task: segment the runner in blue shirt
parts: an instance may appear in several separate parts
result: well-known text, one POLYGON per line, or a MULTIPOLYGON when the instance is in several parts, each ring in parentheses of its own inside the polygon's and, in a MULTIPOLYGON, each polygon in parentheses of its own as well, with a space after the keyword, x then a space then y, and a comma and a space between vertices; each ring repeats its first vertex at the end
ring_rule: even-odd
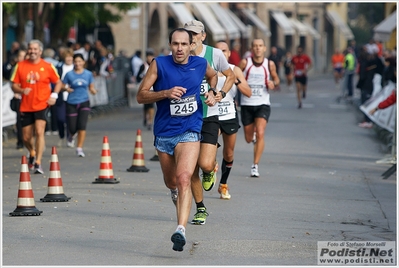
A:
POLYGON ((90 111, 90 105, 88 91, 92 94, 98 93, 94 87, 94 79, 92 73, 84 68, 85 61, 82 54, 75 54, 73 57, 74 69, 66 74, 63 80, 64 87, 68 91, 67 106, 67 113, 68 127, 72 137, 77 133, 77 143, 76 154, 80 157, 85 157, 83 150, 83 146, 86 135, 86 128, 90 111))
MULTIPOLYGON (((172 54, 167 56, 158 57, 153 60, 139 88, 136 101, 141 104, 156 102, 157 108, 154 124, 154 144, 157 150, 165 184, 169 189, 178 191, 178 195, 171 195, 176 206, 178 227, 171 237, 174 251, 182 251, 186 242, 185 231, 192 203, 191 180, 198 158, 200 146, 201 132, 203 117, 203 110, 200 91, 202 80, 205 75, 209 84, 215 87, 217 82, 217 75, 204 58, 189 55, 192 42, 192 35, 182 27, 172 31, 169 36, 169 44, 172 54)), ((212 94, 205 92, 205 105, 214 106, 216 102, 212 94)))

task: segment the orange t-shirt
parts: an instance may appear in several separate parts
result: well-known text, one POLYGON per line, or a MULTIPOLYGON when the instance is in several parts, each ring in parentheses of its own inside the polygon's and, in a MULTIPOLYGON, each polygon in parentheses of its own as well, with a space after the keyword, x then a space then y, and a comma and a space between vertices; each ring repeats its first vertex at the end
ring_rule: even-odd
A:
POLYGON ((20 84, 22 88, 30 88, 32 89, 28 95, 22 94, 20 109, 21 112, 33 112, 43 110, 48 107, 47 100, 49 99, 51 92, 51 87, 50 83, 56 83, 60 78, 54 66, 51 64, 41 59, 39 63, 35 64, 31 63, 28 59, 18 63, 15 67, 10 80, 14 83, 20 84))
POLYGON ((343 54, 334 54, 331 59, 333 67, 336 68, 342 68, 344 62, 344 58, 345 58, 343 54))

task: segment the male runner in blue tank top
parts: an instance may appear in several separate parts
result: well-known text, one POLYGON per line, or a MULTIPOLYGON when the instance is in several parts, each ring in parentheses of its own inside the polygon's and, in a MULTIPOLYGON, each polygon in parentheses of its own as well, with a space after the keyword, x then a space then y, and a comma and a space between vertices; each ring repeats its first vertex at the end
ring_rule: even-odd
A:
MULTIPOLYGON (((216 176, 218 165, 216 158, 220 128, 219 121, 219 113, 217 105, 212 107, 204 107, 204 111, 203 116, 204 120, 201 132, 202 138, 200 148, 200 153, 197 166, 192 178, 191 184, 192 190, 196 205, 197 211, 191 223, 196 225, 205 224, 208 214, 205 206, 203 202, 203 190, 210 191, 213 187, 216 181, 216 176), (203 171, 202 186, 199 174, 199 167, 203 171)), ((202 22, 195 20, 185 23, 184 28, 192 33, 193 37, 193 46, 190 54, 205 58, 212 68, 226 76, 226 80, 220 91, 218 91, 204 80, 201 86, 201 95, 209 91, 214 92, 216 101, 219 102, 224 98, 235 82, 235 76, 226 59, 221 50, 210 46, 204 45, 203 42, 206 38, 206 34, 204 26, 202 22)))
MULTIPOLYGON (((165 184, 170 189, 177 189, 178 193, 176 203, 177 219, 178 227, 171 237, 174 251, 182 251, 186 242, 185 231, 192 203, 191 178, 197 164, 200 147, 200 136, 203 119, 203 104, 200 97, 200 88, 204 76, 211 86, 216 87, 217 81, 217 74, 203 58, 190 56, 190 50, 192 43, 192 34, 182 28, 172 30, 169 36, 169 44, 172 54, 167 56, 154 58, 138 90, 137 100, 141 104, 156 102, 157 110, 154 122, 154 144, 157 150, 165 184), (153 87, 153 91, 149 90, 153 87)), ((204 105, 213 106, 217 103, 212 94, 206 92, 204 105)))

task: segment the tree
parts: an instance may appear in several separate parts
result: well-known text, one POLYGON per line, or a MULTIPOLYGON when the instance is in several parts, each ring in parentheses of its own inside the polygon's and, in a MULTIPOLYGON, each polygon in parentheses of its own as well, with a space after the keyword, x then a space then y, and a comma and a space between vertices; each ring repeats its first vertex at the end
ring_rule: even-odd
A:
POLYGON ((27 21, 31 19, 34 23, 34 39, 43 40, 44 34, 43 30, 46 23, 48 24, 51 35, 51 46, 57 46, 59 40, 65 43, 70 28, 74 25, 75 21, 86 27, 93 27, 97 24, 105 24, 109 22, 119 22, 122 18, 122 14, 135 7, 137 3, 75 3, 64 3, 60 2, 54 3, 47 2, 39 3, 26 3, 22 2, 16 3, 3 3, 3 47, 4 47, 6 35, 5 34, 9 24, 9 16, 14 13, 17 17, 18 23, 16 30, 16 41, 20 42, 24 42, 24 28, 27 21), (109 6, 113 6, 115 11, 110 11, 109 6))
POLYGON ((110 4, 104 3, 70 3, 66 4, 62 3, 54 3, 54 12, 52 12, 51 22, 51 26, 50 30, 52 34, 52 45, 55 45, 58 40, 65 42, 70 28, 74 25, 75 21, 77 21, 79 25, 85 26, 87 28, 93 27, 100 24, 105 24, 109 22, 119 22, 122 18, 122 14, 135 7, 138 4, 132 3, 114 3, 110 4), (117 13, 114 13, 107 8, 108 5, 113 6, 117 13))
POLYGON ((3 41, 2 45, 4 49, 3 50, 3 59, 6 59, 6 56, 7 52, 5 48, 6 48, 6 40, 7 30, 9 26, 10 15, 15 11, 15 3, 3 3, 2 9, 3 21, 2 33, 3 35, 3 41))

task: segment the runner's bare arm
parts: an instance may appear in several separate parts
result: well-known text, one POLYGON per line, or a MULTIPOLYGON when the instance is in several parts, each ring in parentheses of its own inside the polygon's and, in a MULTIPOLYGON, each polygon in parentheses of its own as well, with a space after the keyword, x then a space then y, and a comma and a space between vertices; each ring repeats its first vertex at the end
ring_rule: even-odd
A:
POLYGON ((276 66, 273 61, 270 61, 270 66, 269 64, 270 70, 270 72, 272 80, 268 80, 268 87, 269 89, 273 89, 280 84, 280 80, 277 74, 276 70, 276 66))
POLYGON ((207 67, 205 75, 207 82, 210 86, 212 88, 216 88, 217 84, 217 73, 207 62, 207 67))
POLYGON ((248 84, 244 76, 242 71, 239 67, 235 66, 234 67, 234 71, 236 78, 236 79, 235 83, 239 91, 244 95, 248 97, 251 97, 252 93, 251 89, 248 84))
POLYGON ((51 93, 50 97, 47 101, 47 103, 51 106, 55 104, 58 97, 58 93, 61 91, 62 85, 63 85, 61 80, 58 80, 55 85, 53 92, 54 93, 51 93))
POLYGON ((244 71, 247 64, 247 60, 246 59, 242 59, 239 64, 238 67, 243 71, 244 71))
MULTIPOLYGON (((207 62, 207 67, 205 76, 208 84, 209 84, 211 88, 216 88, 217 82, 217 73, 207 62)), ((212 94, 208 92, 205 92, 205 104, 206 104, 211 107, 212 105, 213 107, 216 103, 216 97, 212 94)))
POLYGON ((226 80, 224 84, 221 89, 223 91, 226 93, 230 90, 234 83, 234 82, 236 79, 235 75, 231 68, 227 68, 229 69, 222 71, 222 74, 226 76, 226 80))

